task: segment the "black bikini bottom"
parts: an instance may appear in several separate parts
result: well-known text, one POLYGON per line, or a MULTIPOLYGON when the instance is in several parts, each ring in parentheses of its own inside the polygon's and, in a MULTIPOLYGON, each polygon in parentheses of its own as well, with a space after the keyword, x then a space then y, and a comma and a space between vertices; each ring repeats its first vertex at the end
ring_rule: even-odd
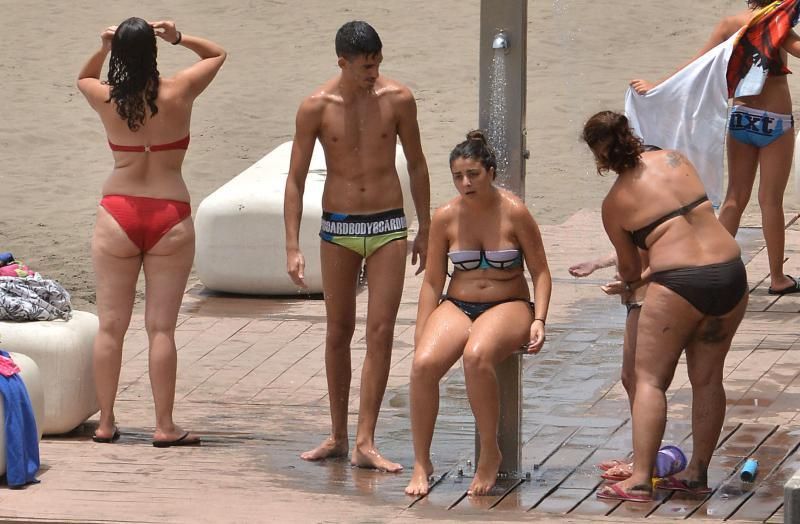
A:
POLYGON ((748 286, 745 266, 741 259, 736 259, 728 262, 695 267, 673 269, 652 273, 651 280, 668 288, 685 299, 700 312, 706 315, 719 316, 726 314, 733 310, 748 291, 748 286))
POLYGON ((474 321, 482 314, 493 307, 505 303, 517 301, 529 302, 531 308, 533 308, 534 303, 522 298, 511 298, 498 301, 488 302, 474 302, 462 301, 449 296, 443 297, 455 305, 466 315, 473 321, 474 321))

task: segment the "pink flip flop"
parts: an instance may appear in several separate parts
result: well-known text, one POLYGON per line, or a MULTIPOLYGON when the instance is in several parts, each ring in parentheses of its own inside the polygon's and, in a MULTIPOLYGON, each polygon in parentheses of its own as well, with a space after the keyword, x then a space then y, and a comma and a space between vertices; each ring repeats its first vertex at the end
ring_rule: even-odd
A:
POLYGON ((664 490, 686 492, 695 495, 706 495, 711 493, 712 489, 706 486, 693 488, 685 480, 674 477, 665 477, 667 478, 658 479, 655 484, 655 488, 664 490))
POLYGON ((604 499, 645 503, 653 501, 652 494, 647 493, 645 494, 633 494, 635 493, 625 491, 619 484, 610 484, 602 487, 596 494, 597 498, 604 499))
POLYGON ((611 460, 604 461, 597 464, 596 465, 597 468, 603 471, 606 471, 615 467, 623 465, 628 464, 628 462, 624 460, 618 459, 613 459, 611 460))
POLYGON ((618 482, 626 480, 630 478, 631 474, 622 474, 616 475, 608 473, 604 473, 600 475, 602 479, 615 482, 618 482))
POLYGON ((633 463, 622 463, 608 469, 604 473, 599 476, 605 480, 619 482, 628 479, 632 475, 633 469, 633 463))

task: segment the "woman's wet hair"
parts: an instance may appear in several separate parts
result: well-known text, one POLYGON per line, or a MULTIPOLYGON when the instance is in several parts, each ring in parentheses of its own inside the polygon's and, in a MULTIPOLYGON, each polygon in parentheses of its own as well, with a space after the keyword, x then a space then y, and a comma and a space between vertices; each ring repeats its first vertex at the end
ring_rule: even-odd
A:
POLYGON ((379 54, 382 49, 382 42, 376 30, 369 23, 362 21, 352 21, 341 26, 337 32, 335 39, 335 47, 337 56, 352 60, 360 56, 372 57, 379 54))
POLYGON ((750 9, 758 8, 762 8, 767 6, 774 2, 776 0, 747 0, 747 4, 750 9))
POLYGON ((143 19, 132 17, 122 22, 118 27, 112 39, 111 52, 107 81, 110 86, 110 96, 107 102, 114 101, 116 105, 116 110, 120 117, 125 119, 130 130, 135 131, 144 123, 146 115, 145 100, 152 116, 159 112, 155 102, 158 95, 159 81, 159 72, 157 68, 157 52, 155 29, 143 19))
POLYGON ((611 111, 602 111, 591 117, 586 123, 583 130, 582 138, 594 153, 597 161, 598 174, 605 170, 612 170, 618 174, 635 167, 639 164, 644 148, 643 141, 634 134, 625 115, 611 111))
POLYGON ((496 173, 497 163, 495 154, 488 142, 486 136, 482 130, 474 130, 467 133, 465 140, 454 147, 450 154, 449 161, 451 168, 454 161, 459 158, 465 158, 479 161, 487 171, 493 169, 493 178, 496 177, 496 173))

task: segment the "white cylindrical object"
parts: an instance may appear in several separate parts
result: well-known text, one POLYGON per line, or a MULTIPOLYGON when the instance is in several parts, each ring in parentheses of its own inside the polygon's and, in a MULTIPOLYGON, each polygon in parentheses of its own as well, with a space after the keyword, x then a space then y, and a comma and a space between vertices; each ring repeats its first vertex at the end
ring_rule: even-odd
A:
POLYGON ((73 311, 73 317, 68 321, 61 320, 26 322, 0 321, 0 339, 3 349, 24 354, 34 360, 39 367, 45 388, 45 412, 41 430, 46 435, 68 433, 98 411, 94 382, 92 356, 94 338, 98 330, 98 319, 94 314, 82 311, 73 311))

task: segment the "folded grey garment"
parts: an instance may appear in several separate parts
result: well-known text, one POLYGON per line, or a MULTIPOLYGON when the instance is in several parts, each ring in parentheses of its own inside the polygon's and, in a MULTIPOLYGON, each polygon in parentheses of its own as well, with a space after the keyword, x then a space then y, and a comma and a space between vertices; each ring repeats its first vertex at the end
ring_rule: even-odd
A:
POLYGON ((70 295, 57 281, 42 278, 38 273, 32 276, 22 278, 18 277, 0 277, 0 320, 25 321, 50 320, 62 319, 69 320, 72 315, 70 295))

